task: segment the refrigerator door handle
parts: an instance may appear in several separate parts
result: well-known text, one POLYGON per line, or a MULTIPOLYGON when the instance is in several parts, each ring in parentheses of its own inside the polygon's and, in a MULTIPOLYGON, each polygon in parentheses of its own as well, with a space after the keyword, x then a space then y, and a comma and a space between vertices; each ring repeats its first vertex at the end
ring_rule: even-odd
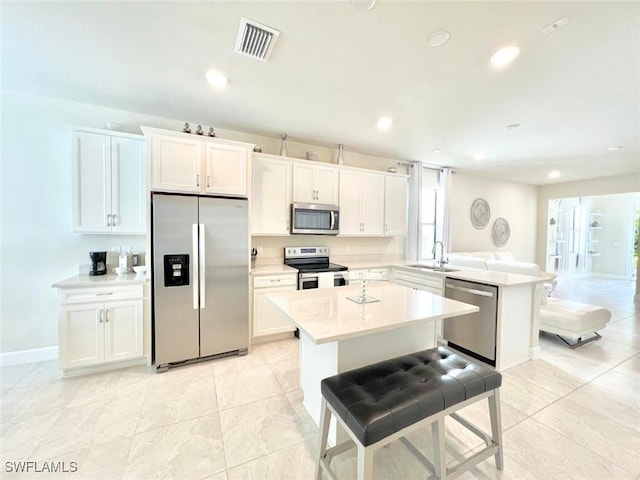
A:
MULTIPOLYGON (((192 224, 192 245, 193 273, 193 283, 195 283, 199 277, 199 264, 197 260, 198 256, 198 224, 192 224)), ((193 308, 194 310, 198 309, 198 300, 199 290, 194 284, 192 289, 193 295, 193 308)))
POLYGON ((199 279, 200 301, 200 308, 203 309, 205 308, 205 291, 206 293, 205 284, 206 271, 205 264, 205 224, 200 224, 199 231, 199 254, 198 258, 200 264, 198 269, 199 271, 199 279))

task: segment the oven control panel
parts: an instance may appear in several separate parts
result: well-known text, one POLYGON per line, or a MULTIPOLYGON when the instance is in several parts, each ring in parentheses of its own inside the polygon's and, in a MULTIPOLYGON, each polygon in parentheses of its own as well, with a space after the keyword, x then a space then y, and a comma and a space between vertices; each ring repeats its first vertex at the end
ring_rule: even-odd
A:
POLYGON ((329 247, 285 247, 284 251, 285 255, 284 254, 285 258, 318 257, 329 257, 329 247))

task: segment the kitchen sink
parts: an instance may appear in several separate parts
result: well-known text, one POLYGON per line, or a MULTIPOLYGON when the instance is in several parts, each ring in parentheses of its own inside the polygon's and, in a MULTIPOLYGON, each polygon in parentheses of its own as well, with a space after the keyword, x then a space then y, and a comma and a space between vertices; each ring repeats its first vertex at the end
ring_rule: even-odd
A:
POLYGON ((411 264, 413 265, 406 265, 406 266, 419 269, 423 269, 432 271, 441 272, 455 272, 459 270, 455 269, 433 265, 415 264, 411 264))

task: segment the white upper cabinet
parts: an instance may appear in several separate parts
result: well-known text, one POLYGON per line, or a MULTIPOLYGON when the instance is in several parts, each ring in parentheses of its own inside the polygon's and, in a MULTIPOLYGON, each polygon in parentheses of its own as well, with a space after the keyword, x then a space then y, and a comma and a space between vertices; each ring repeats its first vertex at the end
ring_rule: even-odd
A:
POLYGON ((201 171, 203 166, 202 155, 202 144, 199 140, 192 138, 179 138, 171 136, 151 135, 148 139, 152 161, 153 180, 151 190, 157 190, 191 192, 197 193, 201 191, 201 171))
POLYGON ((293 202, 337 205, 339 198, 338 191, 339 171, 337 166, 318 162, 297 162, 293 161, 293 202))
POLYGON ((392 174, 385 174, 385 219, 384 234, 387 236, 406 236, 408 199, 408 177, 404 175, 392 174))
POLYGON ((253 146, 240 146, 228 144, 214 143, 205 143, 205 177, 204 185, 206 193, 233 196, 247 196, 247 178, 248 172, 247 165, 253 146))
POLYGON ((73 131, 74 165, 74 231, 85 233, 106 233, 145 234, 146 191, 145 186, 145 144, 142 136, 87 129, 73 131))
POLYGON ((248 167, 254 145, 236 141, 201 136, 146 127, 141 127, 145 134, 150 151, 152 178, 151 191, 171 191, 243 197, 247 196, 247 183, 248 167))
POLYGON ((382 236, 384 231, 385 181, 385 174, 372 171, 352 168, 342 167, 340 171, 340 235, 359 236, 382 236))
POLYGON ((292 161, 282 157, 264 154, 253 154, 251 213, 251 235, 288 235, 290 230, 290 205, 292 201, 292 161))

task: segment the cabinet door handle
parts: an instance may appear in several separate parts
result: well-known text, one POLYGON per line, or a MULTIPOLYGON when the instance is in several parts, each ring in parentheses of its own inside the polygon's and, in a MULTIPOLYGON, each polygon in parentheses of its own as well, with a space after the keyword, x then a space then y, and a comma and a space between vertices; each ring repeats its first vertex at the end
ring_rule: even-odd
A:
POLYGON ((100 310, 99 317, 99 323, 103 323, 103 320, 104 310, 100 310))
POLYGON ((200 176, 198 173, 196 176, 196 187, 199 187, 200 185, 200 176))
POLYGON ((112 216, 111 214, 107 214, 106 221, 106 226, 110 227, 111 225, 112 227, 112 219, 111 221, 112 216))
POLYGON ((207 175, 206 180, 206 187, 209 188, 211 186, 210 181, 210 176, 207 175))
POLYGON ((119 216, 117 214, 113 214, 112 217, 112 226, 117 226, 119 223, 119 216))
POLYGON ((96 296, 102 296, 111 295, 114 293, 112 292, 101 292, 96 294, 98 295, 96 296))
POLYGON ((104 311, 105 315, 105 323, 108 322, 109 322, 108 313, 109 309, 105 309, 104 311))

